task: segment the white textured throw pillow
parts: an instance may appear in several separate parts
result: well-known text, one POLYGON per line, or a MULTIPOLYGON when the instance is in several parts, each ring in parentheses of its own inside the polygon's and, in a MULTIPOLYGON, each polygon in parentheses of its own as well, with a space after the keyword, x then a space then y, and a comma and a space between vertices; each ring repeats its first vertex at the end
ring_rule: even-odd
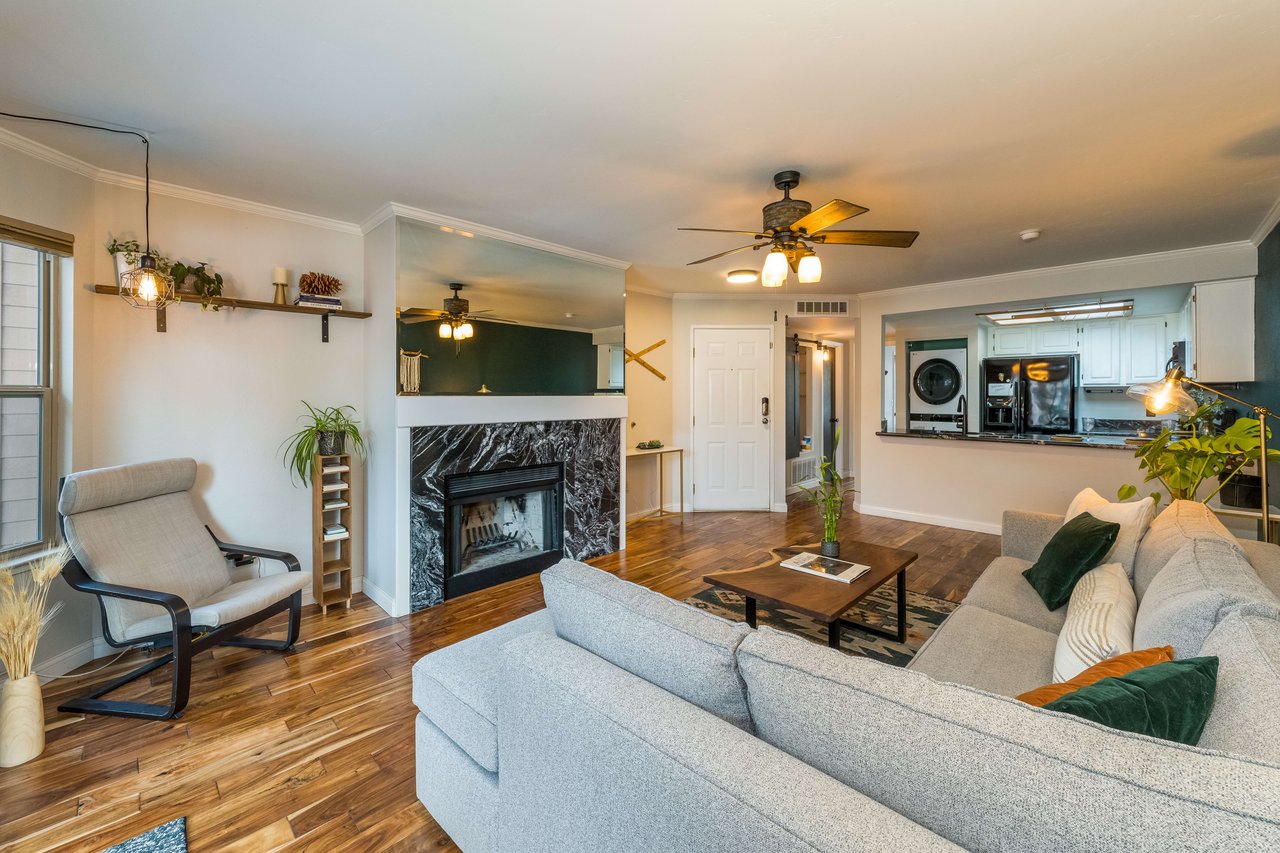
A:
POLYGON ((1055 682, 1069 680, 1100 661, 1132 651, 1137 602, 1133 586, 1123 568, 1117 563, 1107 563, 1089 571, 1077 582, 1068 604, 1066 620, 1059 635, 1055 653, 1053 678, 1055 682))
POLYGON ((1101 521, 1117 523, 1121 525, 1115 544, 1103 561, 1120 563, 1131 580, 1133 578, 1137 548, 1156 515, 1156 506, 1154 500, 1148 497, 1138 501, 1111 502, 1091 488, 1086 488, 1073 499, 1065 515, 1068 521, 1086 511, 1101 521))

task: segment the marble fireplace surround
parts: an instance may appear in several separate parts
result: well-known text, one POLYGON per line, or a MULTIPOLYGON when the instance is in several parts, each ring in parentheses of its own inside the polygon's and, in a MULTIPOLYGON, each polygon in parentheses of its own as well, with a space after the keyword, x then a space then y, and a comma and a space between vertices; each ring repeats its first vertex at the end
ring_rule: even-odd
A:
POLYGON ((400 491, 405 527, 398 548, 410 613, 441 603, 444 593, 444 518, 443 478, 449 474, 558 462, 565 462, 565 557, 587 559, 623 548, 622 423, 626 402, 623 397, 571 398, 532 397, 453 400, 436 397, 428 410, 422 398, 401 398, 398 423, 404 455, 399 466, 406 478, 400 491), (445 401, 464 403, 460 407, 441 406, 445 401), (457 422, 477 416, 494 420, 457 422), (423 423, 441 419, 447 423, 423 423))

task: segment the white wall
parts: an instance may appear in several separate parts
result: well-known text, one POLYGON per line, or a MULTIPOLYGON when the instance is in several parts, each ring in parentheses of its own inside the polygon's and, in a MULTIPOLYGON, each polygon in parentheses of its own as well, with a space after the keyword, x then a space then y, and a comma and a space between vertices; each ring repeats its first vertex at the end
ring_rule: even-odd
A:
POLYGON ((859 399, 858 504, 861 512, 926 521, 960 528, 998 532, 1002 510, 1013 507, 1041 511, 1062 511, 1078 489, 1091 485, 1106 496, 1125 482, 1135 481, 1139 474, 1131 454, 1121 450, 1006 445, 875 436, 880 422, 883 354, 880 334, 885 315, 1023 299, 1045 298, 1255 275, 1257 253, 1251 244, 1239 243, 1046 269, 867 294, 860 301, 859 355, 855 393, 859 399))
MULTIPOLYGON (((673 364, 672 302, 671 297, 629 290, 626 297, 625 342, 628 349, 636 352, 665 339, 665 344, 641 357, 668 378, 664 381, 634 361, 625 365, 625 389, 628 415, 623 434, 624 446, 631 449, 642 440, 658 439, 668 446, 673 444, 672 402, 673 364)), ((628 517, 633 518, 652 512, 659 506, 657 460, 651 456, 626 460, 626 503, 628 517)), ((667 509, 678 509, 678 460, 673 454, 660 457, 665 467, 667 509)))

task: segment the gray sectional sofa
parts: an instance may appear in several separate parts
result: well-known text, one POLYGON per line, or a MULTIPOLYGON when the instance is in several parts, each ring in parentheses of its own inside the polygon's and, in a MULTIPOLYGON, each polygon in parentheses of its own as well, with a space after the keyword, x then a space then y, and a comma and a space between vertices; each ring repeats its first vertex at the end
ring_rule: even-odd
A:
POLYGON ((905 670, 844 654, 780 632, 730 622, 568 560, 542 573, 547 609, 425 656, 413 669, 413 697, 417 709, 417 785, 420 801, 466 853, 490 851, 767 851, 992 850, 1259 851, 1280 849, 1280 728, 1274 724, 1280 680, 1280 547, 1234 540, 1199 503, 1176 502, 1157 518, 1138 549, 1135 583, 1140 599, 1135 647, 1172 644, 1180 657, 1202 653, 1220 656, 1218 699, 1198 748, 1119 731, 1019 702, 1012 695, 1050 682, 1056 634, 1066 611, 1048 612, 1021 575, 1063 519, 1013 511, 1005 515, 1003 552, 905 670))

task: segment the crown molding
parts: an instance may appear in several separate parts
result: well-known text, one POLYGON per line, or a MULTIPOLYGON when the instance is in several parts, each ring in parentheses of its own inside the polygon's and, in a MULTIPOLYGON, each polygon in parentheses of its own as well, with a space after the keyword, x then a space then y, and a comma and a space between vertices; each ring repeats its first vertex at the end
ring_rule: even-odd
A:
POLYGON ((1102 271, 1169 261, 1185 261, 1195 258, 1234 254, 1244 250, 1253 250, 1257 246, 1250 241, 1242 240, 1228 243, 1105 259, 1048 267, 1044 267, 963 279, 929 283, 898 288, 890 288, 860 293, 857 298, 861 301, 870 299, 899 296, 983 285, 992 285, 1007 282, 1052 277, 1067 273, 1102 271))
POLYGON ((91 179, 96 180, 101 170, 96 166, 80 159, 6 129, 0 128, 0 144, 35 158, 91 179))
MULTIPOLYGON (((272 218, 354 235, 362 235, 361 227, 357 224, 203 190, 152 180, 151 191, 153 195, 165 196, 272 218)), ((101 183, 142 191, 145 187, 145 180, 136 176, 110 170, 100 169, 95 180, 101 183)))
POLYGON ((366 233, 392 217, 430 224, 444 228, 492 238, 556 254, 609 268, 624 270, 631 266, 630 262, 607 257, 515 233, 390 201, 364 221, 360 227, 366 233))
POLYGON ((1276 203, 1272 206, 1253 234, 1250 241, 1255 246, 1260 245, 1275 228, 1280 222, 1280 199, 1277 199, 1276 203))
POLYGON ((656 288, 652 288, 627 284, 625 287, 625 293, 633 293, 647 295, 670 300, 675 295, 671 292, 661 290, 656 288))

